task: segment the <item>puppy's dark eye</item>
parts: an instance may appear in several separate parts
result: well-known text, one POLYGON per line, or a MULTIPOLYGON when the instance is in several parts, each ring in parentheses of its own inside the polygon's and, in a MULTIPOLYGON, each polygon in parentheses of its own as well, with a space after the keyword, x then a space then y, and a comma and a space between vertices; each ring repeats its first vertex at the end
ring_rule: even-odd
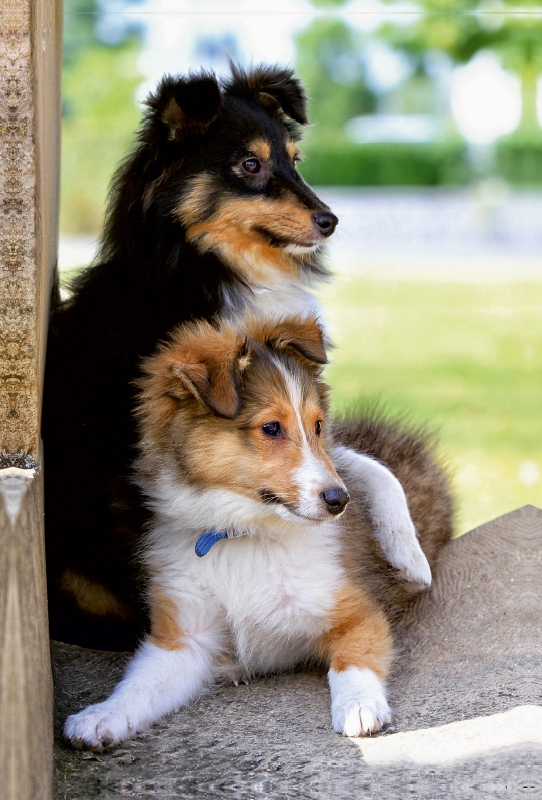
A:
POLYGON ((255 174, 259 173, 261 169, 261 165, 260 161, 256 158, 250 158, 243 162, 242 166, 245 171, 250 174, 255 174))
POLYGON ((321 421, 316 421, 315 426, 315 432, 316 436, 320 436, 322 428, 322 424, 321 421))
POLYGON ((278 437, 281 433, 281 428, 280 423, 276 422, 267 423, 262 426, 262 430, 267 436, 272 437, 278 437))

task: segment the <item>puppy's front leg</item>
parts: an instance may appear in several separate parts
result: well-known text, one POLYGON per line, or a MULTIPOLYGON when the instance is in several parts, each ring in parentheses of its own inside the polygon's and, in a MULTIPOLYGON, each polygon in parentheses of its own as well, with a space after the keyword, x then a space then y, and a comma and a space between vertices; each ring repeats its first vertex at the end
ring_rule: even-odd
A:
POLYGON ((330 631, 323 636, 318 644, 317 653, 329 666, 328 677, 331 695, 332 724, 335 731, 349 737, 365 736, 378 731, 391 720, 391 712, 386 699, 385 681, 392 656, 392 638, 387 618, 362 591, 351 589, 339 598, 333 613, 334 624, 330 631))
POLYGON ((431 585, 431 572, 429 564, 419 542, 414 524, 411 518, 405 493, 400 483, 387 467, 371 457, 360 454, 350 448, 337 446, 334 452, 334 462, 339 471, 342 467, 352 476, 352 480, 358 480, 364 488, 369 498, 374 533, 389 563, 397 569, 401 578, 411 583, 413 590, 421 591, 431 585))
POLYGON ((164 715, 176 710, 201 694, 213 680, 213 665, 220 650, 221 640, 219 631, 202 624, 194 634, 183 634, 176 624, 174 604, 162 602, 162 606, 153 609, 152 634, 141 646, 128 666, 124 677, 106 701, 88 707, 78 714, 68 717, 64 729, 64 737, 74 747, 99 751, 125 740, 144 730, 164 715))

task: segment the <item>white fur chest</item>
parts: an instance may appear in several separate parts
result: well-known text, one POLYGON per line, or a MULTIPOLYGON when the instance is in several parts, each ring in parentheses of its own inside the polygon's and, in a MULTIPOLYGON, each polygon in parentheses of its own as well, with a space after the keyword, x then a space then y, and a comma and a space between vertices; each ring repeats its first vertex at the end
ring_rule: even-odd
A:
POLYGON ((254 537, 223 542, 222 552, 216 554, 216 570, 209 564, 211 571, 220 577, 220 583, 215 585, 218 598, 224 605, 234 640, 237 660, 247 671, 256 673, 279 670, 293 666, 307 655, 314 641, 329 628, 329 612, 334 604, 342 575, 338 561, 337 530, 331 524, 318 528, 307 529, 297 537, 290 530, 281 541, 259 541, 254 537))
MULTIPOLYGON (((317 297, 313 294, 311 285, 300 280, 282 275, 274 270, 270 269, 268 278, 263 285, 253 286, 244 295, 244 307, 249 309, 261 317, 270 317, 294 315, 311 316, 318 318, 326 330, 328 326, 325 320, 323 306, 317 297)), ((239 303, 225 296, 226 307, 225 316, 230 316, 235 319, 239 313, 239 303)))
POLYGON ((292 315, 315 316, 323 321, 323 309, 319 300, 306 288, 302 284, 285 282, 270 288, 262 288, 254 289, 250 299, 250 305, 255 311, 263 316, 284 315, 292 315))
MULTIPOLYGON (((330 628, 329 615, 343 580, 343 572, 339 558, 338 524, 331 522, 320 526, 286 529, 283 536, 268 536, 263 532, 220 541, 201 559, 195 555, 193 542, 176 547, 177 554, 169 553, 169 566, 160 570, 159 583, 164 586, 180 611, 182 628, 188 633, 192 627, 197 630, 212 628, 226 641, 226 648, 237 663, 248 674, 258 674, 290 668, 308 656, 316 639, 330 628)), ((161 559, 167 555, 162 548, 161 559)))

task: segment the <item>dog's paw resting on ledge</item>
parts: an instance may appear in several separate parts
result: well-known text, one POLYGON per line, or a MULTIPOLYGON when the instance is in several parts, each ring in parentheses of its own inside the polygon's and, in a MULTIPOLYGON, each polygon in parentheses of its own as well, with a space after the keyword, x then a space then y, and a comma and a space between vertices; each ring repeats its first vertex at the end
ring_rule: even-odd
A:
POLYGON ((368 669, 361 670, 352 667, 342 672, 337 672, 330 670, 328 676, 331 694, 332 727, 336 732, 349 737, 356 737, 370 735, 379 731, 385 725, 391 721, 391 711, 388 705, 384 685, 372 671, 368 669))
MULTIPOLYGON (((316 318, 289 317, 263 320, 251 315, 235 325, 196 323, 180 328, 144 366, 138 413, 141 443, 136 469, 138 483, 153 513, 142 553, 149 575, 150 632, 109 699, 67 719, 64 734, 73 746, 100 750, 119 743, 202 695, 234 668, 234 674, 262 675, 289 670, 301 664, 316 663, 328 669, 333 728, 345 736, 370 735, 391 720, 384 687, 394 647, 390 620, 404 609, 408 593, 397 571, 389 565, 374 535, 369 502, 360 485, 357 457, 344 451, 345 428, 337 438, 328 417, 328 390, 320 378, 326 356, 322 331, 316 318)), ((395 449, 422 546, 433 566, 443 544, 449 537, 449 504, 439 470, 424 474, 420 461, 422 448, 384 423, 360 422, 376 456, 395 449), (420 464, 417 469, 406 469, 406 440, 413 454, 409 465, 420 464), (423 487, 417 486, 418 470, 424 477, 423 487)))
POLYGON ((64 731, 64 736, 67 742, 76 749, 88 749, 96 751, 103 751, 133 736, 144 729, 142 726, 137 727, 131 722, 129 710, 124 708, 121 704, 109 700, 103 703, 90 706, 79 714, 70 716, 66 721, 64 731))

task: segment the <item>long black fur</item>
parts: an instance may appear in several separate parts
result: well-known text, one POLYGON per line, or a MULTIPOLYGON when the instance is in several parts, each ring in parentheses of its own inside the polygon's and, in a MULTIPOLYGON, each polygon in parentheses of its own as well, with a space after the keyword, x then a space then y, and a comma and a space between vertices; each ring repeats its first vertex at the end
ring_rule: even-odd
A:
MULTIPOLYGON (((240 296, 244 281, 213 252, 200 253, 187 241, 182 225, 174 211, 186 180, 204 171, 241 196, 253 196, 255 192, 232 177, 231 169, 246 143, 261 135, 272 141, 298 137, 299 127, 307 122, 305 94, 290 71, 274 67, 259 67, 247 73, 235 67, 231 78, 220 85, 212 73, 165 78, 150 98, 133 153, 122 164, 113 181, 100 250, 96 262, 74 282, 70 299, 54 306, 50 323, 44 393, 43 428, 45 463, 46 536, 51 636, 62 640, 93 647, 124 649, 133 646, 142 629, 138 568, 133 560, 134 538, 144 522, 138 495, 129 478, 135 438, 132 410, 140 363, 174 327, 193 318, 213 319, 240 296), (66 569, 73 570, 99 591, 99 587, 129 601, 122 615, 93 615, 82 610, 62 584, 66 569)), ((292 164, 278 164, 275 177, 262 193, 272 197, 285 190, 295 194, 300 203, 316 212, 329 210, 306 185, 292 164)), ((299 266, 319 273, 322 269, 316 257, 299 266)))

